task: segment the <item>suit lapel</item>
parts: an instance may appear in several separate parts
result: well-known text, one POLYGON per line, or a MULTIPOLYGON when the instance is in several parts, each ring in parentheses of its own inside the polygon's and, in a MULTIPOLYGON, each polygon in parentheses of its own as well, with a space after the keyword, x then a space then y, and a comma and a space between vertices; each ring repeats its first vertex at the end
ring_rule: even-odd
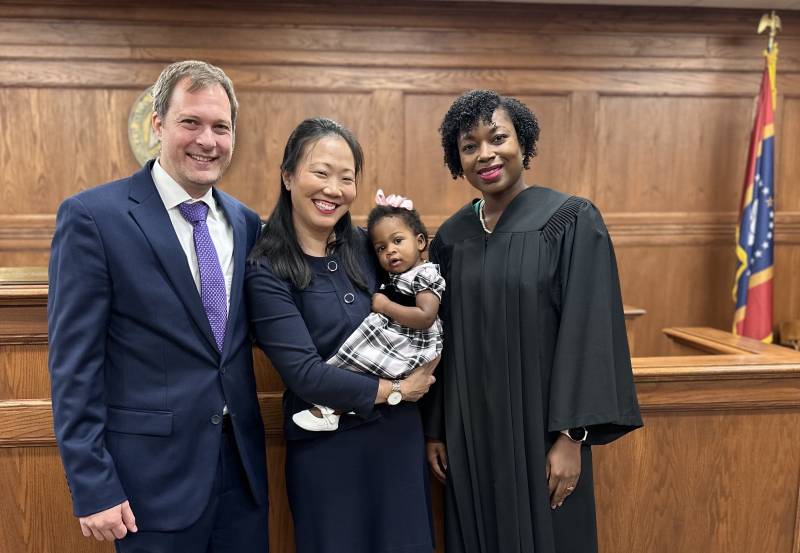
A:
POLYGON ((213 195, 224 212, 233 232, 233 256, 234 260, 233 273, 230 296, 230 304, 226 327, 226 331, 222 355, 224 361, 230 353, 231 338, 242 303, 243 283, 243 274, 245 266, 245 260, 248 253, 247 248, 247 232, 246 223, 243 212, 224 194, 220 193, 215 189, 213 195))
POLYGON ((152 179, 150 171, 153 162, 148 162, 140 171, 133 175, 129 197, 132 202, 130 213, 146 237, 161 264, 175 291, 203 335, 216 352, 217 348, 214 337, 184 253, 163 203, 152 179))

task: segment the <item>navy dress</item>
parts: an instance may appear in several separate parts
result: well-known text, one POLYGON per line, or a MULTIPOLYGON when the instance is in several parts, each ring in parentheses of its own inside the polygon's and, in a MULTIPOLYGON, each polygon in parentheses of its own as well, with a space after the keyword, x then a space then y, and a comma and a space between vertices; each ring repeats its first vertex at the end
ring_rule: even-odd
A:
MULTIPOLYGON (((349 371, 325 363, 370 312, 371 294, 358 289, 349 279, 339 258, 334 255, 324 258, 306 257, 314 275, 310 285, 302 291, 274 274, 266 258, 250 264, 245 277, 247 303, 255 339, 281 375, 287 389, 284 394, 284 429, 287 442, 286 475, 287 493, 294 521, 297 553, 430 553, 434 548, 423 431, 416 403, 401 402, 398 406, 374 405, 379 380, 373 376, 349 371), (337 432, 308 432, 294 425, 290 415, 310 407, 316 403, 357 414, 342 416, 337 432)), ((376 278, 364 233, 359 233, 363 272, 370 290, 376 290, 376 278)))

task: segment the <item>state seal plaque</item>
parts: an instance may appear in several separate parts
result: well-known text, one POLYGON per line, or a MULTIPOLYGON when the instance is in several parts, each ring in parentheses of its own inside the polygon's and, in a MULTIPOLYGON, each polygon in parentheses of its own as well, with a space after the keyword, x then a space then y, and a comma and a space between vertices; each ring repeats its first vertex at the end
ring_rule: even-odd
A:
POLYGON ((133 153, 138 162, 143 165, 149 160, 157 157, 160 147, 159 139, 153 132, 151 122, 153 107, 152 87, 148 87, 137 99, 131 108, 128 121, 128 133, 129 143, 133 153))

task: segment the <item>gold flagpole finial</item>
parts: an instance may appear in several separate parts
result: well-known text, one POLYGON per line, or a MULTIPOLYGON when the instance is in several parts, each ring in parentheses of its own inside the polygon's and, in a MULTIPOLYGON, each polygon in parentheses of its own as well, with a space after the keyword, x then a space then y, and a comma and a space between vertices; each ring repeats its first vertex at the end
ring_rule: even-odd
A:
POLYGON ((762 33, 767 29, 769 29, 769 33, 768 52, 771 52, 773 47, 775 38, 777 34, 781 29, 781 21, 779 16, 777 16, 774 10, 769 14, 763 14, 759 22, 757 31, 760 35, 762 33))

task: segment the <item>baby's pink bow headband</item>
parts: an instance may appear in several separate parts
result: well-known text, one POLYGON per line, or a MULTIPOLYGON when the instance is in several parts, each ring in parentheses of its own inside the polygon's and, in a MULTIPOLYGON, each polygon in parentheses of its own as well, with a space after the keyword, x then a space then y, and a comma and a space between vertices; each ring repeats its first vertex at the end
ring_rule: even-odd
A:
POLYGON ((378 189, 376 194, 375 201, 376 205, 381 205, 407 209, 409 210, 413 210, 413 202, 409 199, 399 195, 392 194, 386 197, 382 189, 378 189))

